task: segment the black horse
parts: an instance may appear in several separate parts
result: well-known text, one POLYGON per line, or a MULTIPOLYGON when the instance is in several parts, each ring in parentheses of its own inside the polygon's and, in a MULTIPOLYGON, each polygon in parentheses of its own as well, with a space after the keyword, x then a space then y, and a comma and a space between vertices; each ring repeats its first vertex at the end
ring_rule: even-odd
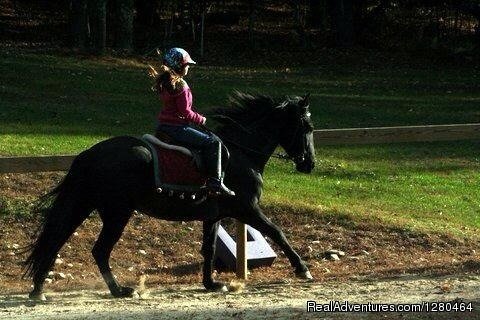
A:
POLYGON ((298 277, 308 279, 312 278, 306 265, 292 248, 281 230, 264 215, 259 205, 262 189, 262 175, 266 164, 279 144, 286 152, 288 158, 294 161, 297 171, 310 174, 314 166, 313 126, 310 117, 308 97, 289 97, 282 101, 276 101, 268 96, 237 93, 231 98, 231 105, 226 108, 217 108, 213 116, 219 121, 217 133, 230 150, 230 159, 225 174, 226 184, 237 192, 235 197, 209 197, 202 202, 173 197, 155 192, 152 156, 145 142, 139 138, 124 136, 105 140, 82 152, 75 158, 69 171, 61 183, 45 196, 39 210, 45 216, 37 238, 32 244, 26 263, 26 276, 33 278, 34 287, 29 296, 34 299, 45 299, 42 292, 45 279, 54 262, 58 252, 80 224, 96 209, 103 223, 103 228, 92 250, 93 256, 105 281, 114 297, 130 297, 135 293, 133 289, 119 285, 109 268, 109 260, 112 249, 120 237, 134 210, 138 210, 153 217, 169 220, 185 221, 198 220, 203 221, 203 243, 201 251, 204 258, 203 283, 207 290, 223 290, 224 284, 212 280, 212 265, 219 222, 222 218, 230 217, 252 226, 273 240, 286 254, 298 277))

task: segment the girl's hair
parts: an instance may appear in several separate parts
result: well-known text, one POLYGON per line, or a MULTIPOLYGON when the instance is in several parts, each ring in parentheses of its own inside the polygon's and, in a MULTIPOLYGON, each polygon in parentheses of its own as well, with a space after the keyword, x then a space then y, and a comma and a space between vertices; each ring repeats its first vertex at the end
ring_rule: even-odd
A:
POLYGON ((170 93, 174 93, 181 87, 182 83, 182 77, 165 65, 161 65, 161 66, 158 72, 153 66, 149 65, 149 75, 154 78, 154 84, 151 89, 159 94, 165 91, 170 93))

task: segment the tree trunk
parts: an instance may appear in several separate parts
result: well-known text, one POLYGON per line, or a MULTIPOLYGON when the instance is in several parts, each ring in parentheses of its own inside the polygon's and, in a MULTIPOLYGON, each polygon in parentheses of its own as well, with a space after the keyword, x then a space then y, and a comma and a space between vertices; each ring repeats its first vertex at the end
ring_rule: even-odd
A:
POLYGON ((463 1, 458 5, 457 6, 458 9, 463 12, 474 16, 477 20, 477 24, 475 27, 475 36, 477 40, 477 46, 480 47, 480 3, 472 3, 467 1, 463 1))
POLYGON ((349 47, 353 45, 353 11, 352 0, 330 0, 329 5, 331 21, 331 28, 333 33, 335 37, 335 42, 337 46, 345 47, 349 47))
POLYGON ((162 38, 159 35, 162 26, 160 23, 160 18, 158 14, 157 10, 162 1, 154 0, 136 0, 134 3, 134 7, 136 11, 134 17, 134 34, 133 36, 135 44, 139 47, 145 48, 146 47, 150 47, 152 41, 157 42, 162 38))
POLYGON ((203 58, 204 54, 204 39, 205 21, 205 15, 206 7, 204 7, 201 16, 201 27, 200 52, 201 57, 203 58))
POLYGON ((255 0, 249 0, 249 20, 248 26, 249 40, 252 47, 253 48, 255 48, 254 27, 256 18, 256 4, 255 0))
POLYGON ((84 49, 86 45, 87 33, 87 0, 72 0, 70 4, 69 16, 70 32, 70 44, 72 48, 84 49))
POLYGON ((326 29, 327 15, 326 9, 327 3, 326 5, 327 0, 310 0, 309 3, 309 13, 307 23, 309 27, 314 28, 318 28, 324 30, 326 29))
POLYGON ((354 31, 353 20, 354 22, 353 15, 353 0, 343 0, 344 7, 343 16, 344 24, 343 28, 342 43, 345 46, 349 47, 353 45, 354 39, 354 31))
POLYGON ((304 11, 302 6, 298 3, 297 3, 294 10, 295 30, 297 33, 299 37, 299 39, 304 49, 305 48, 306 49, 310 47, 310 43, 308 34, 306 28, 306 16, 305 11, 304 11))
POLYGON ((193 42, 197 41, 196 40, 196 27, 195 20, 198 16, 198 13, 196 9, 194 0, 189 0, 189 14, 190 12, 189 22, 191 27, 192 37, 193 42))
POLYGON ((121 49, 128 51, 132 49, 133 26, 134 10, 134 5, 133 0, 116 0, 116 30, 115 34, 116 44, 116 48, 121 49))
POLYGON ((106 0, 89 0, 88 5, 89 21, 91 33, 92 45, 93 52, 100 55, 105 52, 106 40, 106 0))

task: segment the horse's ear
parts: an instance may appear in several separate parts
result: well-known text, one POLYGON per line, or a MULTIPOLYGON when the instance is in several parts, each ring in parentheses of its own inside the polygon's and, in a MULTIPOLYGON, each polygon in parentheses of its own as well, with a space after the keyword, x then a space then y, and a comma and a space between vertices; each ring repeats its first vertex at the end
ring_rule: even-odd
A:
POLYGON ((157 71, 154 67, 149 64, 148 67, 149 67, 149 71, 148 72, 150 77, 156 78, 158 76, 158 72, 157 71))
POLYGON ((279 104, 277 108, 282 109, 286 107, 289 103, 286 99, 285 101, 284 101, 280 104, 279 104))
POLYGON ((309 105, 309 101, 310 93, 307 93, 300 102, 300 105, 303 107, 307 107, 309 105))

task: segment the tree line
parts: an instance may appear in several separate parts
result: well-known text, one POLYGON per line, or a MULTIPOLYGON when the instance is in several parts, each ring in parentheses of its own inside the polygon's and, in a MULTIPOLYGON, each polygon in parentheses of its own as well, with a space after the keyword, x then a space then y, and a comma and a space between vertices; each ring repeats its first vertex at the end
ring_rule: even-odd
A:
MULTIPOLYGON (((254 44, 256 26, 265 11, 275 7, 290 12, 290 21, 281 20, 278 24, 287 26, 295 32, 305 47, 312 46, 311 32, 320 33, 329 39, 328 45, 336 47, 350 47, 356 44, 364 45, 375 39, 395 38, 396 30, 411 28, 420 40, 428 41, 433 46, 446 35, 469 36, 477 49, 480 42, 480 0, 447 0, 443 1, 423 0, 294 0, 270 1, 239 0, 235 1, 218 0, 67 0, 65 5, 68 16, 68 30, 69 46, 102 54, 108 45, 121 50, 130 51, 154 38, 164 40, 181 31, 186 34, 203 47, 204 32, 209 32, 204 28, 216 24, 231 26, 238 25, 242 19, 248 31, 250 43, 254 44)), ((406 38, 398 41, 410 41, 406 38)))

